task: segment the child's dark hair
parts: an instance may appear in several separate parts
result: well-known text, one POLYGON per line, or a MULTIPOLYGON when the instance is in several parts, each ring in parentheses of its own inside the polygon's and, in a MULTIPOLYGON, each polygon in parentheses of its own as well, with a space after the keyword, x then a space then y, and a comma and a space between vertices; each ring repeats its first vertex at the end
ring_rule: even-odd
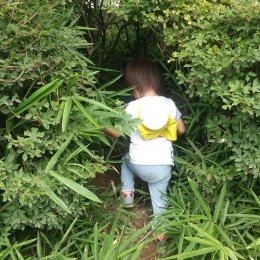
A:
POLYGON ((142 94, 149 90, 154 90, 159 96, 161 93, 162 83, 161 74, 159 69, 156 63, 152 61, 147 59, 140 58, 134 60, 130 63, 127 66, 125 72, 125 76, 127 84, 134 86, 136 92, 140 94, 142 94))

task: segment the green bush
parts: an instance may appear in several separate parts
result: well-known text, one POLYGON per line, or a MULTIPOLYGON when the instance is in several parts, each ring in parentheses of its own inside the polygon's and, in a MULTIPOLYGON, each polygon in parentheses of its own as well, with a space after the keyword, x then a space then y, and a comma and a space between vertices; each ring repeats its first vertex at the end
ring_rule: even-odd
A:
POLYGON ((83 48, 91 48, 90 44, 83 39, 84 30, 74 24, 78 21, 70 1, 56 1, 52 4, 48 1, 22 1, 14 3, 13 1, 3 1, 0 10, 0 57, 0 79, 1 83, 0 112, 1 123, 0 128, 1 135, 0 150, 0 222, 1 232, 7 232, 12 229, 22 229, 26 227, 45 228, 61 228, 73 218, 79 215, 88 215, 87 211, 90 201, 100 202, 98 198, 90 191, 84 187, 89 186, 89 182, 96 174, 106 171, 109 167, 101 153, 101 146, 110 146, 110 142, 103 134, 102 127, 114 125, 120 132, 125 133, 131 128, 120 127, 120 122, 128 118, 119 108, 113 109, 109 107, 118 107, 122 104, 116 99, 117 93, 105 91, 105 87, 113 83, 116 79, 98 89, 96 80, 94 75, 98 72, 92 64, 78 49, 83 48))

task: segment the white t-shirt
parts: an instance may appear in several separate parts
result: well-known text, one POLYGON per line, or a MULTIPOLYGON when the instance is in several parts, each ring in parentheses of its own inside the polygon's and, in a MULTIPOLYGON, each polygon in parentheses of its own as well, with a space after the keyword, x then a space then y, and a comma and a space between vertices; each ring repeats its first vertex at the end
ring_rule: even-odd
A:
MULTIPOLYGON (((149 140, 144 140, 140 135, 137 129, 134 129, 130 136, 130 142, 129 152, 130 162, 134 164, 145 165, 174 165, 172 141, 169 140, 163 137, 160 137, 149 140)), ((140 110, 145 107, 153 107, 152 112, 155 119, 159 117, 161 111, 167 114, 176 120, 181 117, 181 113, 177 108, 175 104, 171 99, 161 96, 146 96, 131 102, 130 102, 126 108, 126 112, 136 118, 140 117, 140 110)))

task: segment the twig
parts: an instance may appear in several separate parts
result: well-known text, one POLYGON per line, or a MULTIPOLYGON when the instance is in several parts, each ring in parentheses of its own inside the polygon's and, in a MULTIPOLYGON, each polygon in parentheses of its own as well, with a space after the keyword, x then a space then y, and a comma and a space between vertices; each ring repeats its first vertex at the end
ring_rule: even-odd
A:
POLYGON ((17 78, 13 80, 9 80, 1 79, 0 77, 0 82, 14 83, 15 82, 24 74, 25 70, 23 70, 17 78))
POLYGON ((111 180, 111 183, 114 194, 116 201, 118 201, 118 199, 116 193, 116 188, 113 180, 111 180))

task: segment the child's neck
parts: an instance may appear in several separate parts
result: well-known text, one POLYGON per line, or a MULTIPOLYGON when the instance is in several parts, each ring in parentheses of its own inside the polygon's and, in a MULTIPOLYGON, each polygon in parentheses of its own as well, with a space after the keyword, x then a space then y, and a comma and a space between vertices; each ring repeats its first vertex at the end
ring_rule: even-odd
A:
POLYGON ((143 95, 139 97, 141 98, 141 97, 156 96, 160 96, 153 90, 150 90, 146 91, 146 92, 142 94, 143 95))

